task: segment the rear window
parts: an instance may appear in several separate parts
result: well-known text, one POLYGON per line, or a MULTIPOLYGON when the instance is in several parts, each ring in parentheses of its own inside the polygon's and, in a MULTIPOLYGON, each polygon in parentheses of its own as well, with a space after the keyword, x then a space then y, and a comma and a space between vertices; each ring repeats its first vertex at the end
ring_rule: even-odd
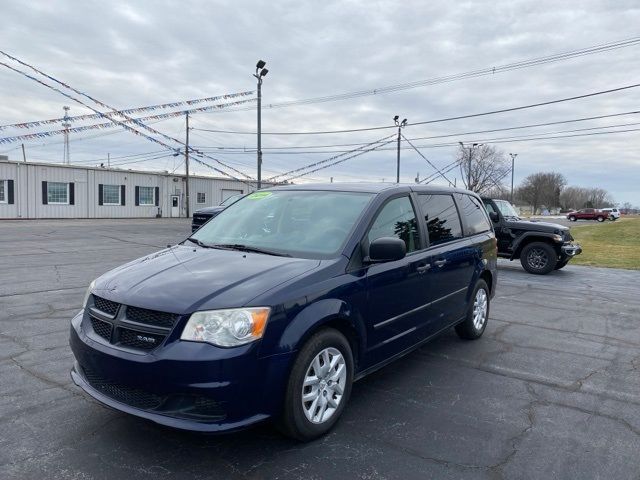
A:
POLYGON ((430 245, 435 245, 462 238, 462 232, 460 220, 457 209, 452 196, 445 194, 419 194, 418 197, 421 209, 423 213, 428 233, 430 245))
POLYGON ((457 194, 461 204, 461 215, 463 218, 467 227, 467 235, 474 235, 480 233, 486 232, 491 230, 491 226, 485 209, 479 200, 467 194, 457 194))

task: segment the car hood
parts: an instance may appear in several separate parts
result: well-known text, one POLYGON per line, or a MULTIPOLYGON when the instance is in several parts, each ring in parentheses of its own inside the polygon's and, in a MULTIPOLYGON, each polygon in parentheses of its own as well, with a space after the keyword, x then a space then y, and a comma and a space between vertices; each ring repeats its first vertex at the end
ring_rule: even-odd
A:
POLYGON ((96 295, 123 304, 161 311, 184 314, 197 310, 246 306, 255 297, 285 282, 312 270, 320 264, 319 260, 292 258, 228 250, 202 248, 179 245, 133 261, 103 275, 97 279, 93 291, 96 295))
POLYGON ((535 221, 517 220, 507 220, 505 223, 509 228, 522 230, 533 231, 558 234, 569 230, 569 228, 559 224, 544 222, 535 221))
POLYGON ((199 209, 194 212, 194 215, 201 214, 207 214, 207 215, 219 213, 225 209, 225 207, 221 206, 214 206, 212 207, 207 207, 200 209, 199 209))

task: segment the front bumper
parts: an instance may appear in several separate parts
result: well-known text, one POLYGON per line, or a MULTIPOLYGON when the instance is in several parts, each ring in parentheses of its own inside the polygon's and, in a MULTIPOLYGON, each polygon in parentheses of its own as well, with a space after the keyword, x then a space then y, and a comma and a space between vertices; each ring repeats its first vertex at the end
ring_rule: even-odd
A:
POLYGON ((571 258, 582 253, 582 249, 580 245, 578 244, 566 244, 561 247, 562 256, 566 257, 571 258))
POLYGON ((95 399, 109 407, 174 428, 204 432, 224 432, 240 429, 278 414, 282 405, 285 388, 293 352, 260 358, 256 343, 234 348, 222 348, 194 342, 176 341, 148 353, 134 353, 103 344, 87 335, 83 329, 92 327, 83 325, 81 311, 71 322, 70 343, 76 362, 71 372, 73 382, 95 399))

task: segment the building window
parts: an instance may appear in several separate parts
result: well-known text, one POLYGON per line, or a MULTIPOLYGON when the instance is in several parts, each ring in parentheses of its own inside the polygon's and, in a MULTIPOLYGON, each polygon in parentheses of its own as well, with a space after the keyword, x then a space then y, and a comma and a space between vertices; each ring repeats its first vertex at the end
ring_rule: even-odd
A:
POLYGON ((139 205, 144 206, 155 205, 154 196, 154 187, 149 187, 139 186, 139 205))
POLYGON ((47 204, 69 204, 69 183, 47 182, 47 204))
POLYGON ((7 203, 7 181, 5 180, 0 180, 0 203, 7 203))
POLYGON ((202 192, 198 192, 197 195, 197 199, 196 203, 198 204, 202 204, 206 203, 206 194, 202 192))
POLYGON ((108 185, 104 184, 103 187, 103 205, 121 205, 121 200, 120 195, 121 189, 120 185, 108 185))

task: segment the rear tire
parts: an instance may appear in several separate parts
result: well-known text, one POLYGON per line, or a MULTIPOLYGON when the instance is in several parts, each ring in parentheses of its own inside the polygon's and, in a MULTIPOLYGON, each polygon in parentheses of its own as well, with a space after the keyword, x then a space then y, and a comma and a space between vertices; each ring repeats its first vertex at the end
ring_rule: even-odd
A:
POLYGON ((598 216, 597 219, 598 222, 604 222, 605 218, 601 216, 598 216))
POLYGON ((315 333, 304 345, 297 356, 288 380, 283 412, 278 424, 279 429, 286 435, 300 441, 306 442, 324 435, 335 425, 341 415, 350 396, 353 379, 354 365, 351 348, 346 338, 337 330, 328 328, 315 333))
POLYGON ((543 275, 553 271, 557 264, 557 255, 554 249, 549 244, 542 242, 533 242, 526 245, 522 250, 520 256, 520 260, 523 267, 528 273, 543 275))
POLYGON ((455 326, 455 331, 461 339, 473 340, 481 337, 486 327, 489 315, 490 299, 490 293, 487 284, 484 280, 480 279, 477 283, 472 294, 465 320, 461 323, 455 326))

